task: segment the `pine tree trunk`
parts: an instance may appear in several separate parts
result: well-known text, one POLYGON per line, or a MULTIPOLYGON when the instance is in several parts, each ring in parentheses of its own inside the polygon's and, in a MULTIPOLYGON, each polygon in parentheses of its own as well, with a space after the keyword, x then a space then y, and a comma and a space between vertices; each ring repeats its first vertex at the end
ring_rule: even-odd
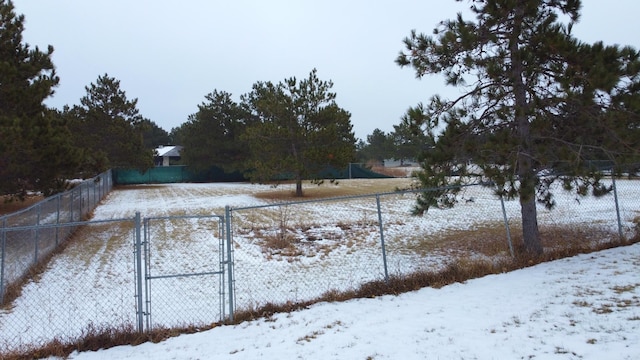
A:
POLYGON ((513 38, 510 41, 510 53, 512 66, 511 71, 511 79, 513 87, 515 105, 514 109, 515 115, 516 132, 519 139, 519 146, 517 160, 517 172, 520 184, 520 200, 522 220, 523 239, 526 252, 532 255, 539 255, 543 253, 543 249, 539 235, 535 194, 536 176, 534 172, 532 150, 533 150, 529 119, 530 113, 530 106, 526 94, 526 86, 523 79, 525 69, 519 47, 519 40, 518 35, 521 31, 524 10, 521 2, 515 10, 513 38))
POLYGON ((298 197, 303 197, 302 183, 302 179, 298 177, 296 180, 296 191, 295 196, 298 197))
POLYGON ((528 199, 521 199, 521 203, 522 226, 524 247, 526 252, 531 255, 541 255, 543 252, 543 248, 541 243, 537 221, 537 213, 535 196, 528 199))

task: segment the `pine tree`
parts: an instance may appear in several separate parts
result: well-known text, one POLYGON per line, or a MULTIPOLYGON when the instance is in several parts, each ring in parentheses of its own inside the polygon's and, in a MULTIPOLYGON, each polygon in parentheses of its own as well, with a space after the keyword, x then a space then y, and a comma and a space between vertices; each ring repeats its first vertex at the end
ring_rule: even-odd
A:
POLYGON ((207 171, 213 166, 217 166, 229 172, 245 170, 244 166, 248 156, 248 146, 240 138, 248 125, 252 123, 252 118, 248 110, 231 99, 231 94, 221 91, 215 90, 205 96, 206 101, 198 106, 198 112, 189 116, 188 121, 182 125, 178 131, 181 143, 184 147, 182 154, 182 161, 196 171, 207 171))
MULTIPOLYGON (((485 183, 495 183, 500 195, 520 199, 525 250, 533 254, 541 254, 543 250, 537 222, 536 202, 541 201, 551 208, 554 204, 550 186, 557 179, 583 196, 590 188, 594 194, 606 193, 607 189, 599 181, 600 175, 592 169, 590 157, 617 154, 638 154, 629 135, 619 132, 623 128, 634 129, 626 119, 623 126, 613 124, 610 120, 621 108, 616 99, 624 94, 637 97, 638 53, 633 49, 580 43, 570 35, 571 26, 579 19, 580 0, 499 0, 479 1, 469 0, 476 21, 465 21, 460 13, 455 20, 443 21, 431 37, 413 32, 405 41, 406 50, 396 59, 399 66, 413 66, 418 77, 430 74, 445 74, 446 84, 467 89, 460 97, 448 101, 435 95, 427 106, 420 105, 410 110, 407 115, 414 128, 423 130, 436 146, 425 153, 420 176, 423 185, 430 187, 457 184, 474 175, 481 176, 485 183), (625 143, 598 140, 603 130, 615 138, 628 138, 625 143), (560 170, 564 173, 562 177, 541 178, 541 172, 560 170), (481 174, 472 174, 466 164, 471 159, 482 170, 481 174)), ((416 212, 424 211, 431 206, 448 206, 455 203, 455 189, 423 195, 418 201, 416 212)))
POLYGON ((408 122, 404 120, 399 124, 394 126, 394 130, 389 135, 390 138, 393 144, 393 159, 401 161, 401 165, 404 165, 404 161, 409 159, 418 160, 424 151, 433 146, 432 141, 423 133, 418 131, 414 131, 408 122))
POLYGON ((362 150, 363 153, 368 161, 373 160, 380 163, 384 162, 385 159, 389 159, 393 157, 394 151, 391 136, 378 128, 375 128, 371 134, 367 135, 366 144, 362 150))
POLYGON ((68 111, 67 115, 71 120, 71 128, 78 147, 84 149, 86 156, 84 166, 84 170, 90 173, 102 172, 110 167, 133 168, 144 171, 153 166, 153 149, 145 148, 143 135, 147 128, 148 121, 140 115, 137 106, 137 99, 128 100, 124 91, 120 89, 120 81, 105 74, 98 77, 96 83, 85 87, 87 94, 80 100, 81 104, 68 111))
POLYGON ((350 121, 350 114, 336 105, 335 100, 336 94, 329 91, 334 84, 330 81, 321 81, 317 76, 317 70, 313 68, 308 78, 298 81, 295 77, 276 84, 269 82, 257 82, 250 93, 242 96, 242 100, 258 120, 255 124, 247 128, 243 140, 250 150, 250 159, 246 167, 251 170, 248 174, 253 182, 266 182, 285 177, 293 179, 296 184, 296 196, 303 196, 302 187, 302 180, 309 179, 320 182, 319 173, 328 167, 343 168, 355 158, 355 139, 350 121))
POLYGON ((169 133, 165 130, 160 127, 154 122, 148 119, 144 119, 142 122, 143 131, 144 147, 148 149, 154 149, 162 145, 173 145, 169 133))
POLYGON ((65 189, 66 178, 74 172, 78 162, 78 153, 69 143, 69 134, 65 123, 44 105, 44 100, 53 94, 53 89, 59 82, 51 58, 54 49, 50 45, 45 53, 37 47, 31 49, 29 45, 23 42, 24 16, 15 14, 13 5, 11 1, 0 0, 0 195, 8 194, 23 197, 27 190, 38 191, 48 194, 65 189))

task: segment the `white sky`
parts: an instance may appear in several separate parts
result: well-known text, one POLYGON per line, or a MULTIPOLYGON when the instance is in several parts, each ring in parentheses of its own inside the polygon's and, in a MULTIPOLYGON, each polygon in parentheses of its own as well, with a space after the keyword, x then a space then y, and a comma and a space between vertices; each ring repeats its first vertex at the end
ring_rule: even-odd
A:
MULTIPOLYGON (((227 1, 187 0, 178 2, 165 0, 14 0, 16 12, 26 16, 25 42, 44 49, 50 44, 55 48, 53 60, 61 80, 54 96, 46 102, 53 107, 78 104, 86 92, 84 88, 105 73, 120 80, 122 88, 130 99, 137 98, 140 113, 168 131, 186 121, 189 114, 195 113, 204 96, 215 89, 231 93, 236 101, 258 81, 278 82, 290 77, 304 78, 315 67, 321 80, 333 80, 338 105, 351 113, 356 137, 363 139, 376 128, 389 132, 408 108, 436 93, 451 94, 453 90, 445 89, 441 78, 435 77, 417 80, 411 68, 402 69, 393 62, 403 47, 402 40, 414 29, 428 34, 439 21, 455 17, 456 13, 467 8, 468 3, 449 0, 415 1, 328 0, 320 1, 274 0, 266 1, 249 0, 227 1)), ((618 43, 638 47, 637 33, 640 28, 636 20, 640 7, 638 0, 583 0, 582 21, 574 28, 575 35, 582 40, 591 42, 601 40, 608 44, 618 43)))

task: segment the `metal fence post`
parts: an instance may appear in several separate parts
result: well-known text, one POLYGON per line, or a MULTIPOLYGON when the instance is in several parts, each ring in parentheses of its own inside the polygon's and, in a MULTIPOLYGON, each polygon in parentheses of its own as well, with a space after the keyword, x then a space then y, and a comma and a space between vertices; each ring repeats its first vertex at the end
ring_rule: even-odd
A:
POLYGON ((143 287, 142 270, 142 251, 141 228, 141 220, 140 213, 136 211, 135 218, 135 256, 137 296, 137 310, 138 332, 142 333, 144 330, 144 312, 142 306, 142 291, 143 287))
POLYGON ((75 198, 76 188, 73 188, 70 192, 69 214, 69 217, 68 222, 74 222, 74 206, 75 198))
MULTIPOLYGON (((62 193, 57 195, 56 214, 56 225, 60 224, 61 202, 62 193)), ((60 227, 56 226, 55 232, 55 243, 56 247, 58 246, 59 242, 59 237, 60 227)))
POLYGON ((39 203, 36 208, 36 226, 35 233, 36 231, 35 237, 34 250, 34 254, 33 265, 37 264, 38 260, 38 249, 39 243, 40 227, 39 229, 40 222, 41 210, 41 206, 39 203))
POLYGON ((220 274, 219 276, 220 286, 219 291, 220 307, 221 319, 226 319, 226 311, 225 300, 226 296, 225 292, 226 287, 225 270, 225 249, 226 239, 225 216, 218 217, 218 235, 220 240, 218 244, 219 258, 219 270, 220 274))
POLYGON ((387 261, 386 254, 386 245, 385 247, 383 224, 381 210, 380 199, 380 195, 376 195, 376 199, 378 216, 380 236, 382 252, 384 270, 385 278, 385 282, 389 282, 388 271, 387 261))
POLYGON ((623 234, 621 218, 620 213, 619 203, 616 184, 615 180, 615 176, 612 172, 612 185, 613 189, 614 197, 616 212, 619 236, 622 241, 623 238, 623 234))
POLYGON ((79 187, 79 214, 78 219, 81 220, 83 216, 82 211, 82 200, 83 202, 82 193, 82 189, 84 185, 84 183, 81 183, 79 187))
POLYGON ((234 319, 234 304, 233 281, 233 276, 232 245, 231 222, 232 221, 231 214, 231 210, 228 204, 225 208, 225 219, 226 234, 227 256, 226 263, 227 261, 228 283, 229 315, 229 319, 232 323, 234 319))
POLYGON ((1 245, 0 243, 1 248, 0 259, 0 304, 4 303, 5 283, 5 270, 6 248, 6 218, 3 220, 0 237, 1 245))
POLYGON ((144 251, 144 258, 143 256, 144 266, 144 273, 142 279, 144 282, 144 294, 145 296, 144 301, 145 307, 145 311, 144 315, 146 319, 146 327, 148 332, 151 328, 151 302, 150 298, 151 292, 150 285, 150 264, 149 262, 151 238, 150 229, 150 219, 146 217, 143 221, 143 230, 144 234, 143 239, 143 245, 140 249, 144 251))
POLYGON ((502 195, 500 195, 500 199, 503 216, 506 232, 510 253, 512 257, 515 257, 510 230, 504 202, 504 199, 502 195))

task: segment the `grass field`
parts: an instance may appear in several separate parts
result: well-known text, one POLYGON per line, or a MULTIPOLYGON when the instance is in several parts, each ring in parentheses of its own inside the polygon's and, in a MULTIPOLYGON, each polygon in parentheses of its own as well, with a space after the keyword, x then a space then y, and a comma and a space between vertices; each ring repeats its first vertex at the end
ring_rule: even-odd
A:
MULTIPOLYGON (((131 218, 138 211, 145 218, 192 215, 224 215, 225 206, 232 207, 236 308, 245 311, 256 310, 269 303, 282 304, 308 301, 334 291, 350 291, 367 282, 384 278, 375 196, 332 200, 326 198, 391 192, 409 185, 409 178, 347 181, 319 186, 305 184, 305 201, 325 199, 321 202, 253 208, 293 200, 294 185, 287 184, 274 188, 268 185, 234 184, 175 184, 116 188, 93 213, 96 220, 131 218)), ((80 337, 88 328, 129 327, 135 323, 135 287, 131 220, 117 223, 87 227, 77 234, 65 251, 50 262, 45 271, 24 287, 21 296, 0 312, 0 333, 5 344, 28 344, 47 342, 52 338, 69 339, 80 337)), ((489 189, 475 187, 467 189, 459 206, 449 210, 434 210, 419 218, 409 214, 415 200, 412 194, 388 194, 381 197, 388 266, 393 277, 419 270, 436 270, 457 259, 493 259, 510 257, 499 203, 489 189)), ((188 219, 156 220, 150 229, 151 248, 150 269, 155 275, 214 271, 220 268, 220 233, 215 219, 188 219)), ((152 281, 152 323, 157 326, 207 325, 218 321, 226 306, 220 292, 226 280, 213 276, 152 281)), ((610 196, 602 199, 584 198, 579 202, 572 196, 559 196, 559 207, 552 211, 540 210, 539 216, 546 247, 551 249, 572 242, 581 246, 616 237, 615 207, 610 196)), ((632 233, 639 213, 637 201, 640 190, 635 181, 618 181, 625 231, 632 233)), ((518 204, 509 201, 506 205, 514 242, 518 242, 518 204)))

